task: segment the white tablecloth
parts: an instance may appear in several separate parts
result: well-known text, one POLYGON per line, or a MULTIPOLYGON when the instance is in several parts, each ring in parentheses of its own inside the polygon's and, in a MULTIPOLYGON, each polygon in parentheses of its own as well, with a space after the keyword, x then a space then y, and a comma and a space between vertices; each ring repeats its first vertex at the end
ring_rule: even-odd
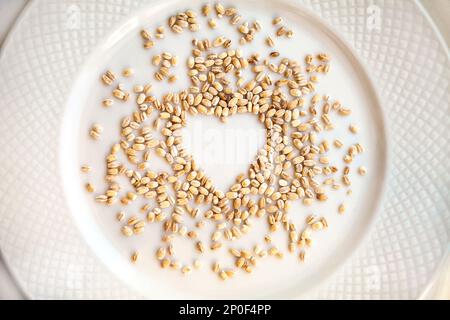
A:
MULTIPOLYGON (((450 0, 420 0, 426 9, 427 9, 443 35, 447 43, 450 43, 450 22, 448 18, 450 17, 450 0)), ((15 20, 29 0, 0 0, 0 45, 2 44, 7 34, 15 20)), ((424 298, 450 299, 450 257, 443 267, 441 272, 437 275, 433 284, 427 292, 424 298)), ((0 254, 0 299, 20 299, 25 297, 18 288, 6 267, 0 254)))

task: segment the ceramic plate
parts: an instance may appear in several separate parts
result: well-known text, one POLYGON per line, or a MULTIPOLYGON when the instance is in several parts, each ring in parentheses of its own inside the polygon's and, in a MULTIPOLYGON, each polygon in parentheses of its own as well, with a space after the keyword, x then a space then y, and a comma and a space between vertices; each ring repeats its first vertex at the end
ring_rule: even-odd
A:
MULTIPOLYGON (((164 50, 176 52, 182 60, 187 57, 192 33, 177 37, 169 36, 151 51, 142 50, 138 32, 143 26, 152 28, 165 23, 165 17, 187 7, 182 1, 32 1, 26 8, 5 42, 0 61, 3 103, 0 112, 2 123, 1 145, 0 246, 12 272, 25 293, 32 298, 365 298, 418 298, 426 289, 442 259, 448 253, 450 218, 448 203, 449 166, 446 160, 449 153, 448 53, 440 37, 420 6, 415 1, 239 1, 234 4, 245 17, 256 18, 269 30, 271 18, 281 14, 296 33, 293 40, 279 40, 280 49, 291 58, 303 57, 306 53, 327 52, 333 57, 333 70, 320 83, 319 90, 353 107, 353 119, 361 128, 358 138, 345 138, 347 143, 361 142, 367 148, 360 162, 369 168, 367 177, 355 177, 346 215, 338 216, 335 208, 345 194, 332 198, 326 205, 292 208, 303 219, 308 213, 325 212, 330 224, 329 230, 318 235, 305 263, 299 265, 297 257, 266 261, 250 276, 243 274, 225 283, 205 269, 185 278, 178 272, 161 270, 152 255, 159 242, 160 227, 151 225, 142 236, 124 240, 114 219, 116 208, 102 208, 84 193, 83 185, 88 180, 101 181, 101 169, 87 177, 79 172, 79 165, 86 162, 99 169, 108 146, 115 138, 114 124, 133 109, 132 104, 116 105, 109 109, 100 108, 100 100, 108 94, 97 78, 107 68, 118 70, 131 65, 136 71, 134 81, 144 83, 152 80, 151 54, 164 50), (104 144, 93 143, 86 132, 93 121, 105 125, 104 144), (144 253, 139 265, 129 263, 130 252, 137 249, 144 253)), ((244 170, 262 143, 263 133, 257 120, 248 115, 237 115, 226 124, 207 117, 193 117, 186 129, 186 146, 222 190, 231 184, 236 175, 244 170)), ((269 50, 261 44, 244 48, 246 54, 269 50)), ((189 83, 182 77, 177 83, 178 90, 189 83)), ((194 256, 181 254, 179 259, 188 263, 194 256)), ((188 244, 180 242, 178 251, 186 253, 188 244)), ((202 2, 192 1, 188 7, 199 9, 202 2)), ((250 235, 249 243, 254 243, 261 234, 250 235)), ((342 121, 339 126, 344 129, 349 123, 342 121)), ((155 92, 165 87, 155 85, 155 92)))

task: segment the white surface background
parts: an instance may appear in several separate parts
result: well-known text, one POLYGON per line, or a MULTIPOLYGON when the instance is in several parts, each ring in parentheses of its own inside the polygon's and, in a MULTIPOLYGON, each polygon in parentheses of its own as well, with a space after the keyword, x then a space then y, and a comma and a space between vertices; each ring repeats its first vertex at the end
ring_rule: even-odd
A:
MULTIPOLYGON (((450 0, 420 0, 433 19, 443 36, 448 46, 450 40, 450 23, 448 19, 450 16, 450 0)), ((0 45, 2 44, 8 32, 19 14, 28 1, 26 0, 0 0, 0 45)), ((437 274, 434 283, 426 293, 424 298, 450 299, 450 257, 444 264, 441 272, 437 274)), ((24 297, 20 290, 16 287, 5 266, 0 255, 0 299, 20 299, 24 297)))

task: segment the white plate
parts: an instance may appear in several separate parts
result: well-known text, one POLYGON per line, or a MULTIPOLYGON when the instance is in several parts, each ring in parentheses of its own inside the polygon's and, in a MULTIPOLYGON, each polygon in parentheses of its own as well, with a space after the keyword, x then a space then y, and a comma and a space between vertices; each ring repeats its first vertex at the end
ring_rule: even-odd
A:
MULTIPOLYGON (((155 27, 158 19, 177 9, 176 1, 157 5, 155 1, 103 2, 42 1, 30 4, 9 36, 1 58, 1 91, 5 104, 1 109, 3 150, 1 176, 0 246, 14 274, 26 293, 33 298, 47 298, 220 297, 236 297, 416 298, 423 292, 435 269, 448 249, 449 214, 448 205, 448 164, 444 161, 448 154, 448 55, 427 18, 414 1, 380 1, 371 6, 364 1, 304 1, 300 9, 297 2, 262 2, 249 14, 265 22, 276 12, 283 14, 297 31, 296 45, 289 48, 292 54, 320 51, 330 52, 334 58, 334 69, 319 88, 354 107, 356 120, 362 127, 360 139, 368 148, 364 160, 371 174, 355 183, 352 210, 342 218, 330 213, 331 231, 320 235, 305 264, 299 266, 290 260, 265 264, 251 276, 240 275, 240 280, 222 283, 204 270, 184 279, 179 274, 159 270, 150 254, 155 247, 151 233, 146 233, 144 240, 120 241, 111 211, 100 209, 82 192, 82 178, 78 173, 79 163, 100 161, 92 151, 96 147, 84 136, 89 123, 101 117, 103 123, 116 121, 119 113, 100 109, 98 101, 106 93, 98 83, 98 73, 108 66, 118 69, 131 62, 136 69, 152 71, 147 65, 149 54, 138 49, 136 33, 143 23, 155 27), (387 191, 373 227, 369 228, 378 204, 387 159, 384 141, 385 131, 390 145, 387 191), (129 253, 137 247, 148 252, 148 257, 136 268, 129 265, 129 253), (369 78, 361 64, 368 70, 375 86, 382 98, 381 108, 369 78), (370 236, 358 250, 353 251, 370 229, 370 236), (352 49, 341 38, 347 38, 352 49), (381 113, 388 119, 383 123, 381 113)), ((206 171, 223 186, 232 180, 204 162, 206 171)), ((224 128, 238 128, 252 119, 237 118, 224 128)), ((182 53, 180 43, 170 42, 170 50, 182 53)), ((237 8, 249 11, 251 2, 238 2, 237 8)), ((196 126, 203 125, 203 120, 194 119, 196 126)), ((221 128, 208 120, 205 125, 221 128)))

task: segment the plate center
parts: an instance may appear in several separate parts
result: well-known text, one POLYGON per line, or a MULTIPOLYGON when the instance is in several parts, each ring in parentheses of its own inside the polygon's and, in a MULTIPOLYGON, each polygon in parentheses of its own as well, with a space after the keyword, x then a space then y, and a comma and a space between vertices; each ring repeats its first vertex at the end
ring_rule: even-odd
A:
POLYGON ((264 146, 266 132, 261 123, 257 120, 255 115, 245 114, 237 114, 228 118, 226 123, 221 122, 218 118, 210 116, 205 116, 201 115, 188 117, 187 127, 183 131, 183 141, 188 151, 197 163, 213 181, 214 185, 225 193, 234 182, 238 175, 247 172, 250 164, 254 160, 258 150, 264 146))

